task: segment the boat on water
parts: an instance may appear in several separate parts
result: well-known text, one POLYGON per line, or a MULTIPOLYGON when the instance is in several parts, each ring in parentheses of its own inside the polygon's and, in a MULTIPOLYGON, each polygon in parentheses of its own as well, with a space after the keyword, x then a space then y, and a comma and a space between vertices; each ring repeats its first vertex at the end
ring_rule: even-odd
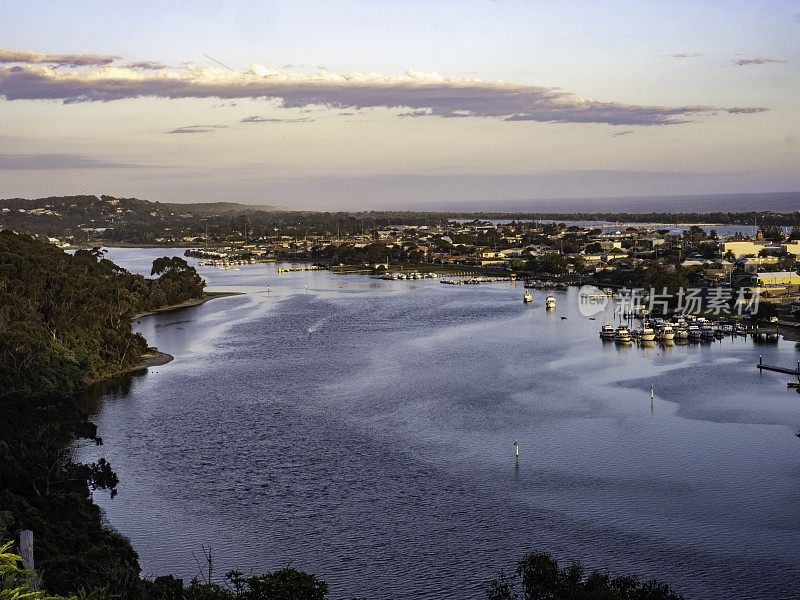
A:
POLYGON ((600 332, 600 337, 606 339, 613 339, 615 335, 615 331, 612 325, 607 323, 602 326, 600 332))
POLYGON ((713 328, 709 325, 703 325, 700 329, 701 338, 705 340, 712 340, 715 336, 713 328))
POLYGON ((701 332, 699 327, 696 324, 692 323, 687 327, 688 338, 694 340, 699 340, 701 336, 701 332))
POLYGON ((659 330, 659 338, 663 341, 670 341, 674 340, 675 335, 674 330, 671 325, 667 324, 663 324, 659 330))
POLYGON ((631 334, 629 330, 627 325, 622 324, 616 329, 614 337, 614 341, 619 344, 631 344, 631 334))
POLYGON ((530 293, 526 291, 523 297, 523 303, 530 303, 533 301, 533 297, 530 293))
POLYGON ((650 342, 655 340, 656 335, 655 331, 649 324, 645 323, 641 331, 640 338, 643 342, 650 342))
POLYGON ((546 304, 546 309, 549 310, 555 309, 556 304, 556 300, 554 296, 550 295, 548 296, 547 296, 545 304, 546 304))
POLYGON ((684 340, 688 339, 689 335, 687 326, 683 325, 678 325, 675 329, 675 339, 679 339, 684 340))

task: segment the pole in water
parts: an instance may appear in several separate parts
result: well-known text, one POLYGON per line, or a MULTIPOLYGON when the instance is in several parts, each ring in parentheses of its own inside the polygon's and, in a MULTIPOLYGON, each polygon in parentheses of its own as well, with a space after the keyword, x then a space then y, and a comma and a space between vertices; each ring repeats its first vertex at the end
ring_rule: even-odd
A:
POLYGON ((516 438, 514 443, 515 449, 516 461, 518 464, 519 452, 519 444, 517 439, 516 438))
POLYGON ((651 409, 653 408, 654 398, 654 387, 652 383, 651 385, 651 409))
POLYGON ((308 284, 305 284, 305 290, 307 293, 308 288, 308 284))

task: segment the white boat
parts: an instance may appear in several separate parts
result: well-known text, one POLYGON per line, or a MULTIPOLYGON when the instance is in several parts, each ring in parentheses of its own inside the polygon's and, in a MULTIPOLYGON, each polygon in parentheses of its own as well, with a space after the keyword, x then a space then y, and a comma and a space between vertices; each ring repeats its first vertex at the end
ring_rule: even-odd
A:
POLYGON ((615 332, 614 339, 616 343, 621 344, 631 344, 631 335, 627 325, 621 324, 615 332))
POLYGON ((615 334, 614 327, 610 324, 604 324, 601 328, 600 332, 600 336, 605 339, 609 339, 614 338, 615 334))
POLYGON ((687 327, 679 325, 675 330, 675 338, 684 340, 689 338, 689 336, 687 327))
POLYGON ((689 339, 698 340, 701 336, 701 332, 699 327, 693 323, 688 326, 688 331, 687 329, 689 339))
POLYGON ((530 292, 525 292, 524 296, 523 297, 523 302, 527 304, 527 303, 531 303, 533 300, 533 298, 530 292))
POLYGON ((548 310, 553 309, 555 309, 556 304, 556 300, 554 296, 551 295, 546 297, 546 307, 548 310))
POLYGON ((664 341, 670 341, 674 340, 675 335, 672 326, 665 324, 660 329, 660 339, 664 341))
POLYGON ((655 340, 656 334, 655 330, 646 323, 641 331, 640 338, 643 342, 650 342, 655 340))

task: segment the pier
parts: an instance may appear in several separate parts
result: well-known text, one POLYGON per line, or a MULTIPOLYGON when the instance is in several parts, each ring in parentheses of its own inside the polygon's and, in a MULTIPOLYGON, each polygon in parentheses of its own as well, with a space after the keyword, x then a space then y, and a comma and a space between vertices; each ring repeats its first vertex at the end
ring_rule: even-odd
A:
POLYGON ((761 355, 757 367, 762 373, 764 369, 765 370, 787 374, 794 375, 800 377, 800 361, 799 361, 796 369, 792 368, 770 365, 763 364, 761 355))

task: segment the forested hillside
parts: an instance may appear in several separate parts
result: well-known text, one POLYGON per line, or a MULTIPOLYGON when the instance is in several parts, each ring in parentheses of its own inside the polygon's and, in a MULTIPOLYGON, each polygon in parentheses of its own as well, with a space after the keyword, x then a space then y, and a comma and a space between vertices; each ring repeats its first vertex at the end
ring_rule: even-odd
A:
POLYGON ((71 445, 79 438, 101 443, 94 426, 78 408, 75 396, 88 382, 137 363, 148 346, 144 337, 131 331, 132 314, 203 295, 204 281, 181 258, 162 258, 154 263, 157 280, 134 275, 103 258, 101 250, 83 250, 70 255, 51 245, 3 230, 0 234, 0 539, 13 539, 21 528, 36 531, 36 560, 49 591, 65 593, 80 586, 103 586, 112 581, 119 592, 138 579, 139 569, 136 554, 125 539, 104 527, 99 508, 91 502, 90 489, 114 489, 118 480, 106 461, 88 465, 72 462, 71 445))

